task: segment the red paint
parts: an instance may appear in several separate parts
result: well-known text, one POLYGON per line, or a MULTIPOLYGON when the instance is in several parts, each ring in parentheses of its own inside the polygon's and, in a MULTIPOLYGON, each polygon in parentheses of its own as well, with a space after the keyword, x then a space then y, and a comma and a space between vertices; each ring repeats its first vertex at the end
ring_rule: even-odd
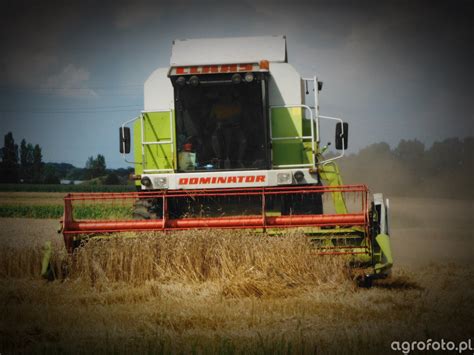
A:
POLYGON ((175 67, 176 75, 197 74, 220 73, 245 72, 253 71, 255 67, 251 64, 227 64, 223 65, 211 65, 201 66, 179 67, 175 67))
MULTIPOLYGON (((64 240, 68 251, 72 253, 74 237, 83 234, 112 233, 130 231, 160 231, 193 229, 197 228, 248 229, 311 227, 347 227, 358 226, 363 227, 367 236, 369 227, 368 200, 368 188, 363 185, 352 185, 331 187, 308 185, 310 186, 232 188, 183 190, 118 193, 77 193, 69 194, 65 197, 64 214, 62 222, 64 240), (74 203, 85 201, 89 203, 95 201, 121 205, 126 200, 133 201, 147 198, 163 200, 163 210, 167 211, 169 197, 176 199, 212 196, 253 196, 260 197, 262 202, 262 212, 258 215, 230 217, 188 218, 168 219, 165 212, 165 218, 146 220, 76 220, 73 215, 74 203), (360 203, 360 209, 358 213, 336 214, 267 216, 266 212, 265 197, 276 195, 300 195, 310 193, 330 193, 332 192, 355 193, 360 203)), ((204 183, 222 180, 228 182, 228 177, 216 177, 186 178, 179 178, 179 183, 204 183)), ((257 175, 243 176, 235 175, 230 181, 258 181, 266 177, 257 175)), ((347 252, 340 247, 332 248, 323 248, 322 253, 345 253, 350 254, 359 253, 347 247, 347 252)))
POLYGON ((253 68, 252 64, 240 64, 239 67, 239 71, 252 71, 253 69, 253 68))
POLYGON ((265 183, 266 179, 266 175, 257 175, 255 176, 226 176, 210 177, 206 177, 196 178, 198 177, 190 178, 178 178, 178 185, 195 185, 218 184, 225 184, 248 183, 265 183))
MULTIPOLYGON (((120 231, 147 230, 211 228, 223 227, 224 228, 254 228, 263 227, 263 216, 242 216, 240 217, 220 217, 198 218, 184 218, 167 220, 166 226, 163 227, 163 219, 145 220, 122 220, 118 221, 104 220, 71 221, 68 225, 69 229, 64 231, 67 234, 75 234, 120 231)), ((265 225, 269 227, 327 226, 333 225, 346 226, 364 225, 364 213, 358 214, 334 215, 298 215, 265 217, 265 225)))

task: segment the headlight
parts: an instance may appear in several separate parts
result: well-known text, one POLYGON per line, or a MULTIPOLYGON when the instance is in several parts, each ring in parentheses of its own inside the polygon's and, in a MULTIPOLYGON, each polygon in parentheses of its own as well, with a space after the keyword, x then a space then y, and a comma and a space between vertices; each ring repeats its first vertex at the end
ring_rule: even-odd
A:
POLYGON ((240 84, 242 80, 242 78, 240 74, 236 73, 234 74, 233 74, 231 79, 233 84, 240 84))
POLYGON ((254 80, 254 76, 253 73, 249 72, 245 74, 245 81, 249 83, 253 81, 254 80))
POLYGON ((154 179, 155 185, 160 188, 167 188, 168 186, 168 181, 166 177, 159 177, 154 179))
POLYGON ((191 78, 189 80, 190 85, 194 87, 198 86, 199 84, 199 78, 196 76, 191 76, 191 78))
POLYGON ((181 76, 176 80, 176 84, 182 87, 185 86, 186 82, 186 79, 182 76, 181 76))
POLYGON ((278 173, 277 176, 277 182, 279 185, 284 184, 291 184, 292 182, 292 177, 290 173, 278 173))
POLYGON ((297 171, 294 173, 294 177, 296 181, 296 182, 300 183, 303 182, 304 178, 304 173, 301 171, 297 171))
POLYGON ((146 176, 141 178, 141 184, 146 187, 150 187, 152 184, 152 183, 149 177, 146 176))

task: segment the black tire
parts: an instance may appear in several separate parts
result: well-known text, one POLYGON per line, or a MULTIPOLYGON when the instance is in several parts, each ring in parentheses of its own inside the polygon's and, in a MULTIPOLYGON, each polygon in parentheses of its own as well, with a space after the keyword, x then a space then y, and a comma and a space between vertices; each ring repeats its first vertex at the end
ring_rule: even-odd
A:
POLYGON ((371 277, 367 276, 360 276, 362 277, 358 277, 356 281, 357 281, 357 285, 361 288, 371 288, 373 284, 373 280, 371 277))
POLYGON ((145 220, 154 219, 158 218, 158 214, 156 212, 156 207, 152 201, 145 199, 140 199, 135 202, 135 203, 133 211, 133 219, 138 220, 145 220))
POLYGON ((55 280, 55 275, 50 263, 49 262, 48 267, 46 273, 43 275, 41 276, 49 282, 51 282, 55 280))
POLYGON ((318 193, 312 194, 296 195, 285 195, 281 196, 281 215, 292 215, 319 214, 323 214, 323 209, 322 194, 318 193))

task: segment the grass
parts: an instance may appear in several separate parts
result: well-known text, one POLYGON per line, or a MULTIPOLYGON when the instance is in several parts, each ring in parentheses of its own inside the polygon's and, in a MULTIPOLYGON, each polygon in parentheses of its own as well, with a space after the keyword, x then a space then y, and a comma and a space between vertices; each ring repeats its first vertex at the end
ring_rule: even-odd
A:
POLYGON ((5 217, 24 218, 37 218, 41 219, 48 218, 60 218, 63 213, 63 206, 59 205, 30 205, 32 206, 24 205, 0 205, 0 217, 5 218, 5 217))
POLYGON ((0 191, 3 192, 131 192, 136 191, 135 185, 103 185, 81 184, 75 185, 53 184, 0 184, 0 191))
POLYGON ((42 249, 23 244, 0 245, 0 298, 3 314, 0 324, 0 349, 5 352, 52 353, 243 353, 259 354, 278 353, 388 353, 393 340, 418 340, 431 339, 467 340, 472 325, 474 292, 473 283, 474 268, 451 265, 432 265, 415 271, 396 269, 392 278, 369 290, 356 288, 345 268, 345 259, 314 256, 305 237, 295 232, 277 238, 245 232, 216 231, 206 232, 187 231, 178 233, 130 235, 125 238, 95 239, 88 242, 70 259, 61 244, 55 243, 53 267, 59 279, 49 283, 38 279, 42 249))
MULTIPOLYGON (((47 193, 45 192, 0 192, 0 218, 24 218, 47 219, 58 219, 62 217, 64 207, 64 193, 56 192, 47 193)), ((100 219, 123 218, 132 218, 132 210, 133 200, 125 201, 116 201, 109 200, 105 201, 89 201, 85 202, 77 201, 74 202, 74 217, 80 219, 100 219)))
MULTIPOLYGON (((48 219, 58 219, 62 217, 63 213, 63 205, 0 205, 0 218, 25 218, 48 219)), ((79 205, 74 208, 74 217, 80 219, 100 219, 123 218, 132 218, 132 210, 130 206, 118 206, 92 205, 79 205)))

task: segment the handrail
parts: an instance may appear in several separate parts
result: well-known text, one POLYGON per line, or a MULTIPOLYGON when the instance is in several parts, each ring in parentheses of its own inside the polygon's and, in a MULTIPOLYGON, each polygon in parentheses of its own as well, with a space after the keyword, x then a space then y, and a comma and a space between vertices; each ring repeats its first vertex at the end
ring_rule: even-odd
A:
MULTIPOLYGON (((165 110, 156 110, 148 111, 143 110, 139 116, 129 120, 122 123, 122 138, 125 139, 124 130, 125 126, 140 119, 141 137, 142 156, 142 160, 143 172, 174 172, 174 166, 173 161, 172 166, 170 169, 145 169, 146 165, 145 156, 145 145, 158 145, 171 144, 171 149, 172 161, 174 160, 174 147, 173 132, 172 130, 174 125, 173 124, 172 110, 165 110), (151 113, 155 112, 169 112, 170 116, 170 139, 161 141, 145 141, 144 130, 144 114, 151 113)), ((125 162, 132 164, 141 164, 135 161, 130 161, 126 159, 125 153, 122 153, 122 156, 125 162)))
POLYGON ((273 165, 273 148, 271 154, 272 166, 278 168, 308 167, 316 167, 316 153, 315 155, 316 148, 315 135, 315 131, 313 123, 314 122, 313 113, 311 109, 308 105, 300 104, 294 104, 292 105, 277 105, 268 107, 270 112, 269 118, 270 124, 270 141, 293 140, 299 139, 303 140, 307 139, 311 139, 311 145, 313 161, 312 164, 291 164, 277 165, 273 165), (311 128, 311 136, 291 137, 273 137, 272 128, 272 109, 283 108, 294 108, 299 107, 308 110, 310 114, 311 128))
POLYGON ((143 172, 147 173, 151 173, 156 172, 156 173, 163 172, 174 172, 174 151, 173 128, 173 118, 171 109, 158 109, 154 110, 141 110, 141 136, 142 154, 142 158, 143 172), (161 141, 145 141, 144 130, 144 114, 150 113, 154 113, 156 112, 169 112, 170 126, 170 139, 161 141), (163 145, 168 143, 171 147, 171 168, 167 169, 145 169, 146 165, 145 154, 145 145, 163 145))

